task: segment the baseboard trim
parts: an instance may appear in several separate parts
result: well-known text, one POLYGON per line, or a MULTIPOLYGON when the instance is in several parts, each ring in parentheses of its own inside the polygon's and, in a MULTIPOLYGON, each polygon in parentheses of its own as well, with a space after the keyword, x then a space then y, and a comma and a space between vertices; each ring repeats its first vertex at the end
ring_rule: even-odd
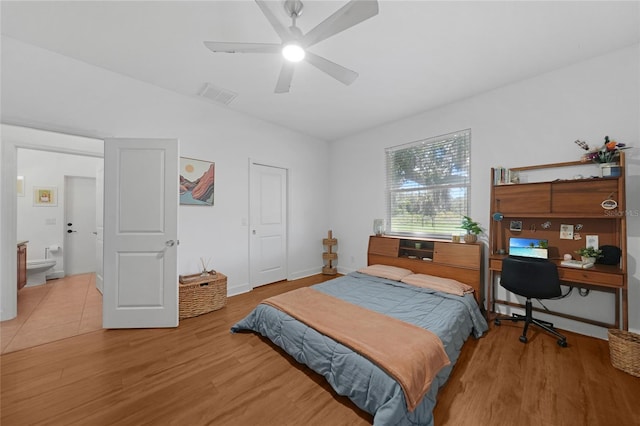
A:
POLYGON ((252 290, 251 286, 247 283, 239 286, 228 287, 227 290, 227 296, 229 297, 234 296, 252 291, 252 290))
POLYGON ((46 278, 47 280, 52 279, 58 279, 66 277, 64 271, 55 271, 51 273, 46 275, 46 278))

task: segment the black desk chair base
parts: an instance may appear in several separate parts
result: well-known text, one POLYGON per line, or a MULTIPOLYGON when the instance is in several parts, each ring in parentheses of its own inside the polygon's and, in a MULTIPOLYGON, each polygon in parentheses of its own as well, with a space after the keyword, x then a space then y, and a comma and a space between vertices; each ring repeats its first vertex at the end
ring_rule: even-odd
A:
POLYGON ((508 317, 496 318, 493 323, 498 326, 501 325, 501 320, 508 320, 515 322, 523 321, 524 323, 523 333, 519 339, 523 344, 528 342, 526 335, 529 324, 533 324, 552 334, 557 337, 558 337, 557 344, 562 347, 567 347, 566 337, 558 332, 557 332, 552 323, 534 318, 532 315, 532 306, 531 299, 526 299, 526 310, 525 315, 512 314, 512 317, 508 317))

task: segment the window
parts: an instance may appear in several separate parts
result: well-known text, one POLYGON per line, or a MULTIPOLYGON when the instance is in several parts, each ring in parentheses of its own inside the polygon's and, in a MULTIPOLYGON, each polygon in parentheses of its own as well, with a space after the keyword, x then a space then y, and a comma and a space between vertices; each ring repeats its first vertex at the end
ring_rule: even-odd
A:
POLYGON ((471 130, 462 131, 397 146, 386 149, 387 185, 387 232, 396 235, 414 235, 449 238, 453 234, 458 234, 462 232, 460 227, 463 215, 467 215, 470 185, 470 146, 471 130))

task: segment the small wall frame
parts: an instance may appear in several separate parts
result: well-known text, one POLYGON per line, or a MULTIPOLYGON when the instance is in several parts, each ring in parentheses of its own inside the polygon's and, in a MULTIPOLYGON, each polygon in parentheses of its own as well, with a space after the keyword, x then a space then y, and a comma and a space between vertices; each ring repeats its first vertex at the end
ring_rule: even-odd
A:
POLYGON ((39 187, 33 186, 33 206, 52 207, 57 206, 58 198, 57 187, 39 187))

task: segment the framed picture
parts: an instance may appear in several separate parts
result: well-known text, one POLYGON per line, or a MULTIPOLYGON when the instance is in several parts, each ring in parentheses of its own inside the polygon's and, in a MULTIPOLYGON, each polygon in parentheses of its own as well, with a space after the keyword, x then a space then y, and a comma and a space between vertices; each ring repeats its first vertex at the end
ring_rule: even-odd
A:
POLYGON ((561 224, 560 227, 560 239, 574 239, 574 229, 573 225, 569 224, 561 224))
POLYGON ((515 231, 517 232, 522 231, 522 221, 517 221, 513 220, 511 221, 510 222, 510 229, 511 231, 515 231))
POLYGON ((599 236, 597 235, 587 235, 586 238, 586 242, 585 246, 587 247, 591 247, 595 249, 599 249, 599 236))
POLYGON ((25 176, 18 176, 17 179, 17 196, 19 197, 23 197, 25 196, 24 177, 25 176))
POLYGON ((57 206, 57 187, 33 187, 33 202, 34 206, 57 206))
POLYGON ((184 157, 180 157, 180 174, 179 178, 180 196, 180 205, 193 205, 214 206, 215 163, 206 161, 188 158, 184 157))

